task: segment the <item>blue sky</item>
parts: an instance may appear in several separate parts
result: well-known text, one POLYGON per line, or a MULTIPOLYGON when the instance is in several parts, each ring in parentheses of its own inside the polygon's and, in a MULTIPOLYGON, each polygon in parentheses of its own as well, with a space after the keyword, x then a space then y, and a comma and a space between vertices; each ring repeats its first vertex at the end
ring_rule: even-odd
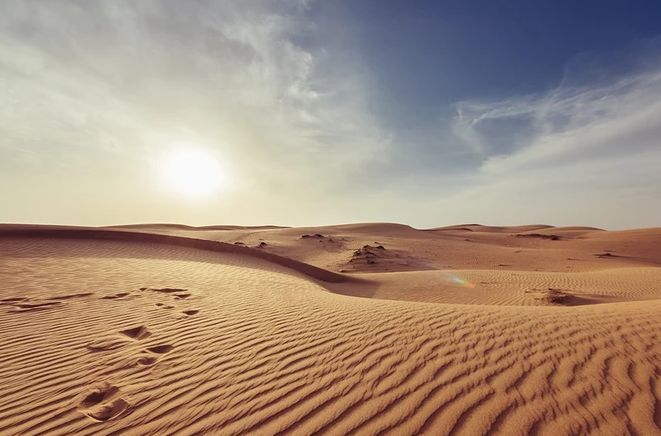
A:
POLYGON ((581 224, 617 228, 660 225, 661 209, 661 6, 658 2, 588 1, 204 1, 80 2, 0 1, 0 93, 6 105, 0 111, 0 184, 11 189, 0 190, 0 221, 99 224, 158 221, 162 222, 308 225, 363 221, 399 221, 422 228, 466 222, 513 224, 537 222, 561 225, 581 224), (162 155, 184 148, 202 149, 219 161, 231 182, 223 191, 189 199, 162 186, 162 155))
MULTIPOLYGON (((427 121, 434 109, 460 99, 473 98, 497 98, 549 89, 558 85, 567 67, 579 56, 611 56, 641 41, 658 36, 661 7, 653 2, 573 1, 540 2, 518 1, 477 2, 473 1, 370 1, 346 2, 321 2, 314 4, 307 15, 324 29, 311 37, 310 45, 323 47, 328 42, 363 59, 380 85, 380 103, 387 105, 398 118, 406 119, 414 115, 427 121)), ((618 65, 601 65, 615 70, 618 65)))
POLYGON ((530 2, 526 1, 479 2, 475 1, 374 1, 346 2, 319 2, 312 5, 309 15, 323 30, 316 29, 309 43, 311 47, 323 47, 329 40, 336 44, 335 49, 359 58, 366 64, 378 90, 370 108, 402 133, 413 134, 452 117, 455 102, 473 99, 499 99, 533 93, 548 92, 569 79, 583 85, 594 80, 606 80, 610 77, 633 70, 644 45, 660 34, 661 5, 653 2, 589 1, 530 2))

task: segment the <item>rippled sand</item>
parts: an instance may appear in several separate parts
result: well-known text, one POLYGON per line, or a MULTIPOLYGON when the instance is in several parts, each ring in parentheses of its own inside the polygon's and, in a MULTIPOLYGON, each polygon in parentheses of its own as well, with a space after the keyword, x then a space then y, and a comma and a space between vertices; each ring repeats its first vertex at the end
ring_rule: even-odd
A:
POLYGON ((178 229, 155 227, 114 230, 86 230, 6 226, 0 230, 0 434, 315 434, 578 434, 661 434, 661 281, 659 228, 620 233, 577 229, 512 228, 417 230, 382 224, 305 229, 178 229), (351 260, 357 248, 382 243, 387 254, 371 263, 351 260), (212 246, 177 238, 184 236, 229 242, 212 246), (514 236, 522 232, 559 234, 563 239, 514 236), (300 238, 316 229, 322 237, 300 238))

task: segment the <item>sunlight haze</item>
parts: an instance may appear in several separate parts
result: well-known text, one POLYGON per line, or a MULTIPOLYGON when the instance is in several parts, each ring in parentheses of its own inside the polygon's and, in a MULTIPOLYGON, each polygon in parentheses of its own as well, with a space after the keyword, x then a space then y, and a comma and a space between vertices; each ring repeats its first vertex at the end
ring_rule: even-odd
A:
POLYGON ((0 19, 0 95, 4 103, 0 113, 0 221, 92 225, 162 221, 197 225, 223 223, 302 225, 368 221, 404 222, 422 228, 463 222, 581 224, 615 228, 653 226, 661 219, 661 78, 659 20, 624 6, 569 5, 545 10, 526 5, 474 8, 459 2, 422 2, 419 8, 405 8, 400 1, 388 9, 373 1, 229 1, 207 2, 147 1, 77 2, 3 1, 0 19), (209 174, 216 161, 170 169, 166 178, 154 165, 174 144, 187 144, 210 151, 232 178, 231 190, 209 174), (195 209, 187 206, 197 196, 195 209))

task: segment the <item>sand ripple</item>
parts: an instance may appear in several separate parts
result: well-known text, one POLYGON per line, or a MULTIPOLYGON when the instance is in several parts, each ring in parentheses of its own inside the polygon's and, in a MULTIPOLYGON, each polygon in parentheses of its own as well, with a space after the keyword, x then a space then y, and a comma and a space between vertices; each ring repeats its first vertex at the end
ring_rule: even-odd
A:
MULTIPOLYGON (((33 240, 29 243, 6 240, 0 244, 0 299, 0 434, 279 434, 488 434, 659 434, 661 425, 661 300, 652 300, 578 306, 491 306, 380 300, 337 295, 295 271, 249 256, 211 253, 189 248, 101 241, 33 240), (17 310, 29 305, 40 310, 17 310), (191 294, 185 299, 174 294, 191 294)), ((541 279, 539 286, 558 286, 541 279)))

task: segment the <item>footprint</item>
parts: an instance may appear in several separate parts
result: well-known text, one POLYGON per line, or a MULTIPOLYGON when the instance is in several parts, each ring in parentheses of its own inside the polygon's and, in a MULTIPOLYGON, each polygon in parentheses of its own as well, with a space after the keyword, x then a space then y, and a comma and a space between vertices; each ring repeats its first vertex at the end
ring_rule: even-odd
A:
POLYGON ((186 315, 191 316, 196 314, 199 313, 199 310, 186 310, 181 313, 184 313, 186 315))
POLYGON ((157 363, 161 358, 157 355, 162 355, 167 353, 171 351, 174 347, 168 344, 163 344, 161 345, 154 346, 146 348, 146 352, 150 353, 152 354, 144 355, 137 359, 137 364, 141 366, 151 366, 157 363))
POLYGON ((120 331, 120 333, 131 338, 136 340, 140 340, 149 337, 151 333, 146 326, 142 325, 137 327, 127 329, 120 331))
POLYGON ((80 402, 78 406, 80 411, 91 419, 102 422, 116 418, 125 412, 129 408, 129 403, 121 397, 121 391, 115 386, 106 382, 99 385, 86 394, 80 402))
POLYGON ((148 351, 155 354, 164 354, 169 352, 174 348, 172 345, 166 344, 154 346, 147 348, 147 352, 148 351))
POLYGON ((178 299, 185 299, 191 296, 191 294, 189 293, 182 293, 178 294, 174 294, 175 298, 178 299))

